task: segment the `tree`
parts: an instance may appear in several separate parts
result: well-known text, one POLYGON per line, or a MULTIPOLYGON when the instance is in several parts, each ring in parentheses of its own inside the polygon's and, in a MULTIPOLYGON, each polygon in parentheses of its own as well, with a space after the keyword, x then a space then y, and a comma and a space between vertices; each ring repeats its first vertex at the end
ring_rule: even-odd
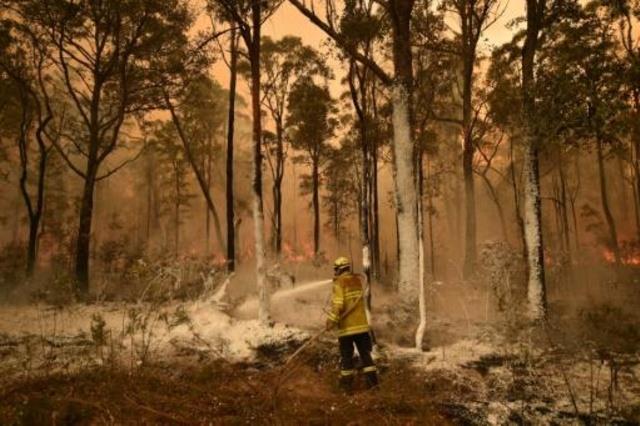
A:
POLYGON ((59 129, 53 129, 50 125, 54 118, 53 106, 49 96, 46 80, 49 76, 46 70, 50 65, 47 57, 49 52, 39 45, 30 30, 18 22, 9 23, 5 22, 0 31, 0 68, 13 85, 11 100, 15 107, 14 112, 20 111, 15 136, 19 153, 21 174, 19 180, 20 190, 26 207, 29 224, 26 263, 26 272, 28 279, 33 275, 36 262, 39 234, 44 207, 47 169, 47 165, 53 146, 53 141, 59 137, 62 123, 65 119, 61 117, 59 129), (30 192, 31 174, 34 174, 35 186, 35 195, 30 192), (31 142, 34 137, 37 144, 35 152, 31 142), (35 159, 31 160, 33 154, 35 159))
POLYGON ((226 247, 222 234, 220 220, 214 203, 207 200, 213 201, 211 191, 214 155, 216 150, 214 138, 220 131, 224 125, 226 112, 225 97, 225 92, 217 82, 205 76, 200 76, 192 81, 187 87, 181 105, 183 129, 187 138, 186 142, 193 153, 194 162, 191 166, 195 174, 200 176, 197 181, 202 181, 201 189, 207 202, 206 219, 206 241, 207 253, 209 249, 210 217, 213 216, 215 233, 221 250, 225 253, 226 247))
POLYGON ((97 181, 107 178, 127 164, 131 159, 105 172, 101 171, 111 154, 122 146, 121 129, 127 118, 133 113, 145 111, 161 105, 161 88, 169 85, 175 76, 183 72, 185 65, 199 63, 200 55, 187 49, 188 41, 186 33, 193 21, 187 3, 181 0, 157 2, 146 0, 104 1, 32 0, 14 3, 15 11, 21 21, 32 30, 36 38, 52 50, 50 57, 63 80, 63 88, 78 118, 74 124, 78 133, 62 135, 66 143, 56 145, 71 169, 84 180, 76 248, 75 274, 79 293, 85 296, 89 289, 89 260, 95 186, 97 181), (85 163, 77 166, 78 160, 72 157, 77 157, 85 163), (75 151, 77 155, 70 155, 69 150, 75 151))
POLYGON ((565 121, 571 124, 575 136, 595 143, 599 180, 601 206, 608 229, 608 244, 617 265, 621 264, 621 257, 616 222, 610 206, 605 165, 605 150, 607 146, 614 147, 620 144, 621 137, 620 130, 625 128, 620 118, 627 105, 623 88, 624 65, 618 60, 613 26, 611 20, 601 18, 601 7, 596 3, 590 3, 577 11, 575 17, 558 22, 554 29, 560 37, 548 45, 549 52, 545 56, 544 70, 558 83, 553 85, 556 93, 549 94, 546 98, 557 97, 559 92, 564 90, 566 99, 572 98, 572 106, 576 109, 568 108, 569 116, 565 121), (568 86, 565 82, 571 82, 568 86))
POLYGON ((259 297, 259 318, 262 323, 270 320, 268 291, 266 285, 266 274, 264 235, 264 218, 262 188, 262 134, 261 111, 261 53, 261 28, 263 23, 275 10, 279 5, 280 1, 246 0, 211 0, 210 5, 221 12, 225 19, 237 27, 246 48, 251 71, 252 126, 253 152, 253 175, 252 179, 254 235, 256 266, 256 278, 259 297))
POLYGON ((394 70, 392 76, 388 74, 374 61, 363 54, 357 47, 352 45, 335 24, 336 7, 333 1, 327 1, 326 14, 324 19, 319 16, 301 0, 289 0, 297 9, 324 32, 348 55, 369 68, 391 92, 393 133, 393 166, 395 203, 398 226, 399 260, 398 288, 401 296, 405 302, 412 303, 416 298, 419 288, 418 229, 417 200, 418 196, 416 177, 415 147, 413 141, 413 69, 411 35, 411 19, 415 4, 415 0, 389 0, 376 2, 383 7, 385 22, 391 30, 391 54, 394 70))
POLYGON ((524 131, 524 213, 525 237, 528 267, 528 282, 527 293, 529 304, 528 312, 531 319, 536 320, 546 319, 546 290, 544 256, 544 248, 542 232, 539 159, 540 145, 542 141, 537 128, 536 113, 535 59, 540 41, 540 33, 543 28, 547 5, 547 0, 526 0, 526 26, 524 43, 522 47, 522 81, 521 85, 522 97, 522 108, 524 131))
POLYGON ((463 168, 465 203, 465 238, 463 275, 468 278, 473 272, 476 259, 476 217, 475 194, 473 163, 476 146, 474 135, 477 125, 481 107, 474 105, 475 77, 475 70, 478 60, 478 44, 483 33, 496 21, 499 4, 498 0, 447 0, 442 7, 446 10, 453 10, 458 20, 458 30, 456 34, 456 46, 455 51, 461 63, 461 76, 462 84, 456 87, 462 87, 462 115, 461 120, 455 120, 461 125, 463 144, 463 168))
POLYGON ((327 218, 325 225, 331 232, 339 244, 343 243, 343 239, 346 234, 346 220, 354 213, 358 211, 358 205, 354 201, 353 194, 362 190, 358 182, 357 157, 357 147, 349 138, 345 138, 338 148, 328 147, 326 154, 326 165, 323 171, 323 179, 326 192, 323 197, 327 218))
POLYGON ((185 150, 179 141, 179 137, 174 126, 169 120, 158 124, 157 128, 150 143, 154 151, 158 153, 159 163, 155 170, 159 180, 159 185, 162 189, 161 203, 165 205, 164 213, 170 212, 173 214, 174 248, 174 256, 180 256, 180 228, 183 222, 183 213, 190 205, 193 195, 189 190, 189 172, 191 165, 185 154, 185 150))
MULTIPOLYGON (((362 265, 368 282, 372 282, 372 275, 377 275, 379 255, 378 218, 376 206, 378 197, 377 178, 378 170, 377 166, 379 138, 379 124, 376 120, 376 79, 367 66, 359 63, 354 58, 348 58, 349 70, 346 79, 349 89, 350 98, 357 117, 355 126, 358 130, 361 155, 361 176, 360 180, 362 187, 359 192, 360 196, 360 234, 362 245, 362 265)), ((383 40, 382 18, 374 14, 375 2, 366 0, 350 1, 345 7, 339 23, 341 31, 347 38, 349 44, 356 47, 368 60, 373 60, 374 44, 383 40)), ((370 305, 370 296, 367 303, 370 305)))
POLYGON ((228 105, 226 159, 226 216, 227 238, 227 270, 230 274, 235 271, 235 260, 236 256, 235 245, 235 233, 234 206, 234 150, 235 120, 236 96, 237 73, 238 53, 238 41, 237 31, 233 29, 230 36, 230 60, 229 65, 230 75, 228 105))
POLYGON ((279 257, 282 247, 282 185, 285 169, 286 152, 285 145, 286 124, 285 117, 287 100, 293 83, 298 77, 303 75, 312 76, 317 75, 327 78, 331 77, 331 72, 317 51, 308 46, 303 45, 301 38, 288 36, 274 42, 270 37, 263 37, 261 49, 261 69, 262 77, 261 86, 264 92, 262 103, 268 112, 275 126, 275 135, 273 147, 273 155, 269 156, 273 181, 272 193, 273 197, 273 239, 275 254, 279 257))
POLYGON ((311 187, 314 222, 313 228, 314 242, 314 255, 318 257, 320 248, 320 205, 319 201, 320 175, 320 168, 326 159, 327 149, 327 141, 332 135, 337 122, 332 116, 333 110, 333 102, 327 86, 317 85, 310 77, 306 76, 301 78, 293 85, 288 101, 288 114, 287 122, 290 129, 290 139, 293 147, 305 153, 304 161, 311 166, 311 187))

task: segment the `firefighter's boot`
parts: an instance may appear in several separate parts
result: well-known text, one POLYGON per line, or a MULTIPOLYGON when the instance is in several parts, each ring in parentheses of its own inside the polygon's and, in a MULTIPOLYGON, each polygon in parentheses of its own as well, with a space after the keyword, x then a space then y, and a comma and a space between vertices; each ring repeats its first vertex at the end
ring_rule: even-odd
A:
POLYGON ((342 391, 347 394, 351 394, 353 391, 354 377, 353 373, 349 375, 341 375, 339 384, 342 391))
POLYGON ((365 378, 366 384, 368 389, 372 389, 377 387, 379 384, 378 376, 377 374, 377 370, 375 366, 364 367, 363 371, 365 378))

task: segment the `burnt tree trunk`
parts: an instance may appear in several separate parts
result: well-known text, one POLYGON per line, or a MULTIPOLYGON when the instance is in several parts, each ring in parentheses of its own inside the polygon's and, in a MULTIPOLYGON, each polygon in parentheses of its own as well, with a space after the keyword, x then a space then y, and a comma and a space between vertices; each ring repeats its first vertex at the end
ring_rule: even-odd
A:
POLYGON ((465 202, 465 242, 463 274, 464 278, 469 278, 473 272, 476 261, 476 220, 475 197, 474 175, 473 168, 473 159, 475 151, 472 132, 472 80, 475 52, 465 52, 463 60, 463 137, 463 170, 465 202))
POLYGON ((237 74, 238 41, 235 28, 231 30, 230 55, 230 75, 228 109, 226 167, 226 220, 227 242, 227 250, 226 254, 227 262, 227 272, 234 272, 235 268, 235 246, 234 201, 234 137, 235 115, 235 106, 237 74))
POLYGON ((533 320, 546 320, 546 290, 544 256, 544 247, 542 231, 539 165, 539 135, 536 129, 535 94, 535 80, 534 73, 535 57, 539 39, 539 35, 545 13, 545 0, 527 0, 526 5, 527 26, 524 44, 522 50, 522 97, 525 128, 524 169, 524 232, 527 254, 528 278, 527 294, 529 304, 528 315, 533 320))
POLYGON ((261 0, 251 0, 251 25, 252 31, 243 35, 248 49, 251 72, 252 127, 253 133, 253 169, 252 184, 255 256, 256 261, 257 286, 259 297, 259 318, 262 323, 270 322, 269 296, 266 279, 264 231, 264 219, 262 185, 262 150, 261 141, 262 137, 261 114, 260 50, 261 46, 261 0))
POLYGON ((603 144, 601 136, 597 134, 596 139, 596 150, 598 166, 601 202, 603 211, 608 228, 610 249, 611 249, 616 265, 621 265, 621 256, 618 241, 616 225, 614 218, 609 205, 606 173, 604 163, 603 144))
POLYGON ((284 167, 285 163, 284 152, 284 131, 282 121, 283 120, 279 117, 276 124, 276 163, 274 180, 273 185, 274 211, 274 227, 275 225, 274 234, 274 241, 276 256, 279 257, 282 250, 282 183, 284 175, 284 167))
POLYGON ((312 160, 312 202, 314 221, 313 225, 314 247, 314 256, 317 258, 320 248, 320 214, 319 191, 319 161, 317 157, 312 160))
POLYGON ((97 170, 97 165, 94 159, 90 156, 87 166, 86 175, 84 179, 84 183, 79 218, 79 223, 76 247, 76 252, 75 271, 77 283, 77 290, 81 296, 86 296, 89 290, 89 268, 90 248, 95 187, 97 170))

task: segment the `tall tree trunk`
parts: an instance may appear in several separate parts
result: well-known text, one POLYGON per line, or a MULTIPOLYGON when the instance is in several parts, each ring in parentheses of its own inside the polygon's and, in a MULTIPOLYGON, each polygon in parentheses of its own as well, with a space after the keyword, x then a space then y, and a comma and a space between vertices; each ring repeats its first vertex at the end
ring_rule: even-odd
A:
POLYGON ((546 291, 542 229, 541 218, 541 207, 538 152, 535 146, 536 142, 532 140, 524 147, 524 207, 525 239, 527 251, 529 316, 535 320, 546 318, 546 291))
MULTIPOLYGON (((637 195, 638 200, 636 209, 640 208, 639 203, 640 205, 640 89, 634 93, 635 115, 635 124, 633 128, 633 140, 635 156, 633 163, 635 182, 635 186, 634 190, 637 195)), ((636 226, 637 238, 640 243, 640 214, 636 213, 636 226)))
POLYGON ((280 118, 276 124, 276 136, 277 140, 276 157, 276 163, 275 178, 273 184, 275 227, 275 249, 276 255, 279 259, 282 249, 282 182, 284 174, 284 167, 285 163, 284 152, 284 132, 281 119, 280 118))
MULTIPOLYGON (((210 194, 211 190, 212 170, 212 143, 211 136, 208 136, 207 143, 206 170, 206 178, 207 190, 210 194)), ((208 207, 205 202, 205 252, 208 257, 211 253, 210 244, 210 213, 208 207)))
POLYGON ((422 351, 423 341, 427 323, 426 299, 425 288, 425 266, 424 243, 424 227, 423 191, 423 175, 422 162, 423 152, 422 148, 418 148, 417 163, 418 208, 418 239, 419 243, 418 248, 419 274, 419 292, 418 296, 419 308, 419 321, 415 337, 415 348, 422 351))
POLYGON ((368 127, 366 83, 366 73, 362 77, 358 72, 355 60, 352 60, 350 66, 348 77, 349 86, 352 102, 358 118, 358 125, 361 155, 361 174, 359 196, 359 213, 360 235, 362 246, 362 267, 368 283, 371 283, 371 271, 372 261, 370 241, 371 229, 370 200, 370 185, 371 181, 370 176, 371 169, 370 162, 370 149, 368 137, 368 127), (355 84, 355 77, 359 79, 359 92, 355 84))
POLYGON ((474 57, 476 55, 471 52, 466 52, 463 59, 464 64, 463 68, 463 136, 464 140, 463 147, 463 168, 465 203, 465 242, 463 275, 465 279, 468 279, 474 271, 476 260, 476 217, 473 160, 475 149, 473 141, 472 128, 472 92, 474 57))
POLYGON ((372 256, 373 260, 373 272, 375 279, 379 279, 381 272, 381 258, 380 235, 379 193, 378 144, 379 146, 378 133, 378 117, 377 94, 376 81, 372 81, 372 104, 374 128, 371 151, 372 155, 373 204, 373 221, 372 244, 373 252, 372 256))
MULTIPOLYGON (((434 280, 436 279, 436 266, 435 239, 433 221, 434 212, 433 199, 433 195, 431 189, 427 193, 427 208, 429 233, 430 259, 430 267, 431 279, 434 280)), ((430 160, 427 156, 427 181, 431 180, 430 179, 431 175, 430 160)))
POLYGON ((176 199, 174 207, 174 247, 175 257, 177 258, 179 254, 179 242, 180 220, 180 199, 181 195, 180 190, 180 184, 178 172, 176 169, 175 180, 176 199))
POLYGON ((596 150, 598 165, 600 189, 601 201, 603 211, 608 227, 610 248, 612 251, 616 265, 621 265, 621 256, 619 247, 615 220, 614 219, 609 205, 607 184, 602 143, 601 137, 598 135, 596 138, 596 150))
POLYGON ((581 182, 580 167, 579 163, 580 159, 579 152, 576 152, 575 158, 576 180, 576 189, 574 193, 570 194, 569 199, 571 207, 574 235, 574 247, 577 254, 578 261, 580 258, 580 236, 576 206, 577 197, 581 182))
POLYGON ((372 167, 373 215, 372 244, 373 274, 375 279, 379 279, 380 275, 380 234, 379 230, 380 226, 379 203, 378 178, 378 167, 377 142, 375 138, 373 138, 372 155, 372 167))
POLYGON ((561 154, 560 155, 558 165, 559 169, 560 187, 560 197, 561 207, 562 223, 564 231, 563 232, 563 243, 566 251, 567 261, 570 266, 573 263, 570 237, 570 229, 568 213, 568 203, 567 186, 564 165, 564 160, 561 154))
POLYGON ((538 153, 539 147, 538 135, 536 131, 534 65, 540 30, 545 12, 545 0, 527 0, 527 24, 525 40, 522 50, 522 92, 524 121, 525 125, 524 133, 525 137, 524 158, 524 218, 525 238, 527 253, 528 277, 527 293, 529 305, 528 313, 532 320, 546 320, 546 292, 543 237, 542 232, 539 163, 538 153))
POLYGON ((235 269, 235 238, 234 207, 234 142, 235 106, 237 74, 238 41, 235 28, 231 30, 230 55, 230 78, 228 107, 226 169, 226 220, 227 242, 227 272, 232 273, 235 269))
MULTIPOLYGON (((154 183, 153 179, 154 173, 153 167, 151 159, 151 153, 147 152, 146 155, 145 186, 146 184, 146 209, 145 232, 145 245, 148 247, 151 234, 151 225, 152 217, 153 201, 154 183)), ((145 144, 146 146, 146 139, 145 144)))
POLYGON ((92 225, 96 172, 97 174, 95 160, 89 159, 85 178, 79 218, 79 225, 76 246, 76 256, 75 267, 76 283, 79 296, 84 297, 88 294, 89 288, 89 268, 90 246, 92 225))
POLYGON ((418 295, 419 287, 418 230, 416 176, 412 124, 412 97, 413 79, 410 24, 414 0, 395 0, 390 2, 389 10, 393 29, 393 59, 395 76, 391 92, 393 111, 392 115, 393 131, 393 166, 398 227, 399 253, 399 268, 398 287, 401 299, 405 302, 412 303, 418 295))
POLYGON ((320 216, 319 193, 319 170, 318 159, 314 157, 312 167, 312 201, 314 220, 313 226, 314 244, 314 257, 318 258, 320 247, 320 216))
POLYGON ((251 88, 253 128, 253 174, 252 179, 253 211, 255 246, 257 285, 259 297, 259 320, 263 323, 270 322, 269 296, 265 274, 266 272, 265 257, 263 200, 262 195, 262 159, 261 140, 262 136, 261 117, 260 79, 261 15, 261 0, 252 0, 252 33, 248 45, 251 73, 251 88))
POLYGON ((213 217, 214 223, 215 234, 222 251, 226 251, 226 245, 222 235, 220 220, 211 195, 207 187, 207 184, 203 172, 198 165, 190 144, 182 127, 180 119, 175 110, 168 93, 165 91, 164 95, 166 108, 168 108, 173 122, 183 147, 186 158, 194 173, 199 186, 213 217))

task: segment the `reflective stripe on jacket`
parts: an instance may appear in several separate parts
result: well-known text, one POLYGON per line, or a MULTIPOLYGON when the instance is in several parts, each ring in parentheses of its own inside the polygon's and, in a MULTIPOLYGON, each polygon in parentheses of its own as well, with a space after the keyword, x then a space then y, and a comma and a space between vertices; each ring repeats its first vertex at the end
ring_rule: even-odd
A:
POLYGON ((332 308, 329 314, 329 318, 333 321, 338 323, 338 335, 341 336, 356 334, 369 331, 369 326, 366 315, 364 297, 364 291, 360 277, 348 272, 335 277, 333 282, 332 297, 332 308))

